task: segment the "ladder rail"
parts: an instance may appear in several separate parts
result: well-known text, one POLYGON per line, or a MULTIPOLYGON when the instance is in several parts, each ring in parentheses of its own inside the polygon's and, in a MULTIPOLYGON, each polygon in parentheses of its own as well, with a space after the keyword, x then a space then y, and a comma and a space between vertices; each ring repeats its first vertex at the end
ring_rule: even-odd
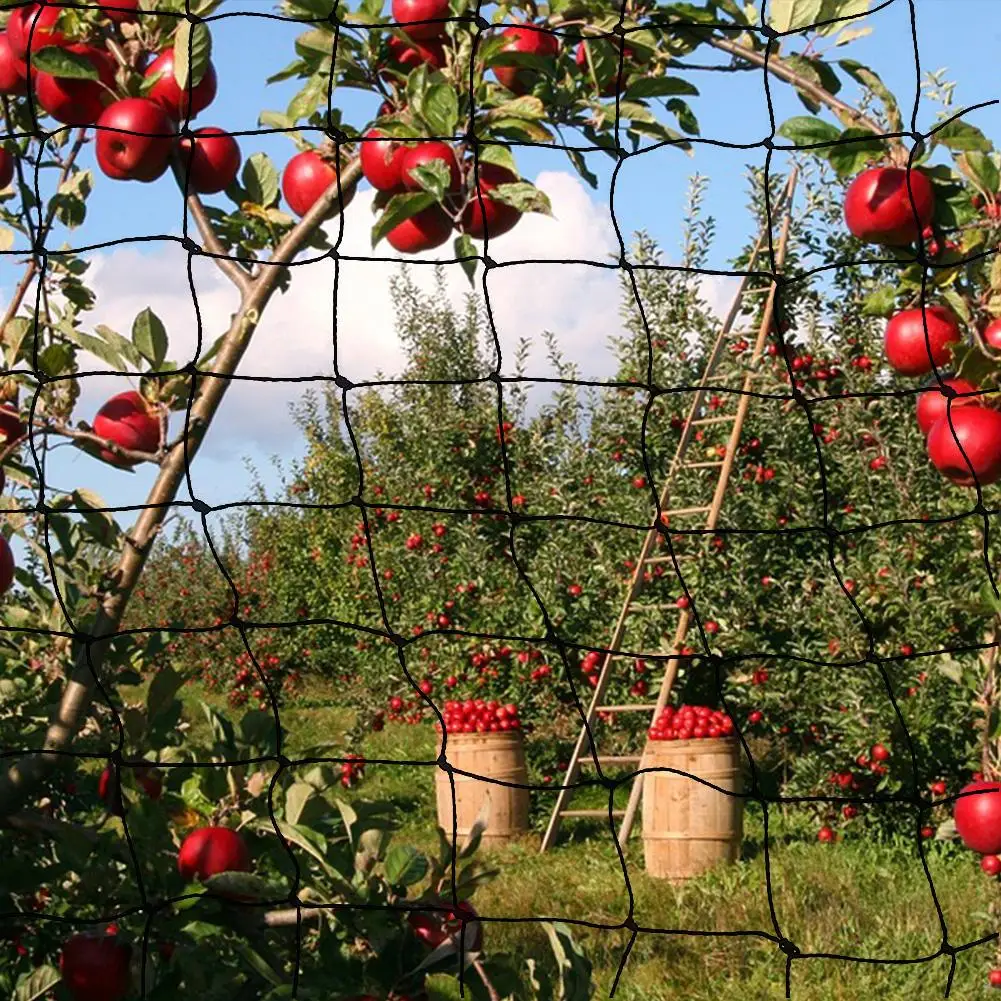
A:
MULTIPOLYGON (((575 815, 566 808, 574 793, 586 744, 600 775, 599 757, 591 729, 612 677, 611 667, 624 637, 630 611, 643 587, 645 567, 660 533, 655 523, 647 532, 594 689, 540 848, 542 853, 554 845, 563 817, 575 815)), ((665 478, 658 504, 659 515, 667 511, 674 478, 681 468, 709 385, 723 351, 723 347, 747 295, 764 289, 746 289, 751 276, 745 273, 710 352, 684 424, 682 434, 665 478)), ((753 380, 753 372, 748 372, 744 380, 743 389, 712 502, 707 508, 691 508, 692 513, 708 510, 707 528, 715 527, 735 457, 740 434, 749 403, 748 390, 753 380)), ((682 659, 680 652, 691 621, 691 612, 685 608, 680 616, 673 645, 652 716, 654 721, 667 705, 682 659)), ((760 357, 771 326, 777 284, 773 281, 770 286, 752 357, 755 363, 760 357)), ((625 843, 631 831, 639 802, 642 774, 634 778, 628 807, 619 813, 623 817, 619 843, 625 843)), ((788 233, 792 200, 797 173, 794 168, 783 193, 782 204, 785 215, 777 258, 783 260, 788 233)), ((749 257, 748 271, 753 271, 768 231, 763 227, 749 257)), ((722 422, 731 418, 701 419, 705 422, 722 422)))

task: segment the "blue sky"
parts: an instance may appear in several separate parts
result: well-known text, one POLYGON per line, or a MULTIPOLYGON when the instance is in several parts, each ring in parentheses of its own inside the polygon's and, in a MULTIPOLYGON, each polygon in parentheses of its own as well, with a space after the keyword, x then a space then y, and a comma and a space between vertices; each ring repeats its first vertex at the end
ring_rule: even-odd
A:
MULTIPOLYGON (((686 183, 695 170, 711 179, 707 208, 718 220, 718 243, 710 266, 721 268, 748 235, 743 165, 763 162, 763 150, 727 150, 699 143, 692 158, 670 148, 634 157, 621 174, 614 209, 624 234, 645 227, 672 255, 677 245, 686 183)), ((267 88, 263 80, 291 60, 297 27, 255 17, 233 17, 214 26, 214 57, 220 81, 218 99, 195 123, 235 130, 255 129, 259 109, 284 109, 295 84, 267 88)), ((915 0, 922 71, 947 69, 947 78, 956 79, 955 109, 998 97, 996 61, 1001 44, 1001 19, 996 14, 995 0, 915 0)), ((69 237, 74 245, 100 243, 143 234, 179 232, 181 199, 168 178, 151 185, 113 183, 98 175, 86 226, 69 237)), ((760 74, 688 73, 703 94, 692 101, 705 138, 755 144, 769 134, 767 104, 760 74)), ((906 0, 899 0, 869 19, 873 34, 837 51, 832 57, 850 56, 872 66, 900 98, 907 119, 918 83, 910 36, 910 10, 906 0)), ((208 445, 199 462, 198 493, 210 503, 236 499, 245 486, 241 463, 245 456, 261 466, 277 448, 262 447, 229 435, 222 450, 208 445)), ((52 466, 61 484, 83 480, 112 504, 142 503, 152 470, 131 477, 79 456, 52 466)), ((568 169, 568 160, 558 151, 521 151, 517 156, 524 175, 535 178, 541 173, 568 169)), ((264 149, 281 166, 295 151, 291 142, 280 135, 242 140, 245 153, 264 149)), ((135 247, 126 271, 118 275, 117 285, 142 287, 144 262, 161 247, 135 247)), ((807 112, 784 84, 772 83, 777 120, 807 112)), ((593 156, 590 165, 601 174, 601 187, 589 195, 598 208, 608 205, 609 160, 593 156)), ((1001 134, 1001 110, 994 107, 975 112, 970 120, 991 135, 1001 134)), ((371 113, 370 103, 348 93, 342 105, 352 120, 361 125, 371 113)), ((222 11, 271 11, 271 3, 227 0, 222 11)), ((918 129, 928 130, 938 108, 923 100, 918 113, 918 129)), ((842 94, 851 102, 857 93, 849 80, 842 94)), ((298 444, 287 439, 280 450, 294 455, 298 444)), ((789 40, 784 51, 797 51, 803 45, 789 40)), ((284 301, 278 298, 270 308, 281 312, 284 301)), ((9 287, 9 271, 0 284, 9 287)))

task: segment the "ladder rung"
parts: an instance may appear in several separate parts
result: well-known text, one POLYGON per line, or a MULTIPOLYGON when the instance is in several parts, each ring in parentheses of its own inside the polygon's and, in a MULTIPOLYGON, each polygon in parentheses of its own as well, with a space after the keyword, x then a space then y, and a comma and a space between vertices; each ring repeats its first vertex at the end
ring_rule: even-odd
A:
POLYGON ((716 468, 720 467, 724 464, 724 460, 715 460, 713 461, 704 461, 688 463, 684 463, 681 467, 687 469, 710 468, 716 468))
POLYGON ((652 711, 656 708, 656 704, 639 704, 634 703, 622 705, 610 705, 597 707, 596 712, 644 711, 648 712, 652 711))
MULTIPOLYGON (((578 809, 580 810, 566 810, 562 812, 562 817, 567 818, 609 818, 609 810, 578 809)), ((613 818, 625 816, 625 810, 614 810, 610 813, 613 818)))
POLYGON ((735 415, 728 415, 726 416, 719 416, 696 419, 690 422, 693 425, 709 425, 735 421, 735 415))
MULTIPOLYGON (((665 556, 652 556, 647 558, 643 563, 649 564, 670 563, 674 562, 669 554, 665 556)), ((688 552, 675 553, 674 559, 680 562, 699 558, 699 554, 688 552)))
POLYGON ((744 296, 769 293, 772 289, 771 284, 770 286, 749 289, 740 294, 744 296))
POLYGON ((630 611, 653 611, 657 612, 662 611, 679 611, 678 607, 675 603, 665 604, 646 604, 633 602, 630 606, 630 611))
MULTIPOLYGON (((637 764, 642 761, 642 757, 638 755, 617 755, 603 756, 599 755, 597 760, 600 765, 637 764)), ((587 756, 580 759, 579 763, 582 765, 594 765, 594 758, 587 756)))
POLYGON ((661 513, 668 517, 704 513, 708 513, 711 509, 711 505, 667 510, 661 513))

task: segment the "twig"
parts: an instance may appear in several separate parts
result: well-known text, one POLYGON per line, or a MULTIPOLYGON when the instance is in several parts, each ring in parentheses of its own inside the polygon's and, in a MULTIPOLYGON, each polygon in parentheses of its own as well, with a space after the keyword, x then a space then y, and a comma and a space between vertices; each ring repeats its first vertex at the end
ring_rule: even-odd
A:
POLYGON ((472 961, 472 965, 479 976, 488 994, 490 1001, 500 1001, 500 995, 488 977, 484 968, 481 960, 477 959, 472 961))
POLYGON ((125 546, 113 575, 114 587, 105 593, 99 612, 90 631, 90 642, 81 644, 68 677, 63 696, 47 731, 42 750, 27 753, 0 774, 0 817, 14 812, 24 803, 34 786, 61 761, 66 760, 59 752, 75 737, 90 708, 100 672, 112 637, 118 630, 153 543, 185 477, 185 471, 199 450, 205 433, 222 402, 265 309, 289 265, 323 221, 339 213, 339 194, 353 190, 361 176, 360 162, 357 157, 341 169, 340 184, 333 183, 302 220, 286 236, 249 285, 225 335, 211 371, 203 375, 201 388, 190 409, 190 436, 165 457, 144 509, 130 534, 131 544, 125 546))

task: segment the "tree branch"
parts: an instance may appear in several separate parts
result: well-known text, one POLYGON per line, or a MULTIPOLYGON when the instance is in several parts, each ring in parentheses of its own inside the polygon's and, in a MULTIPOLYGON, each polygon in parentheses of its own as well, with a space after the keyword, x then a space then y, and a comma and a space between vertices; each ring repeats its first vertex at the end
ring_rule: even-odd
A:
POLYGON ((289 232, 243 295, 217 355, 212 370, 201 377, 201 386, 190 408, 190 435, 164 458, 161 469, 112 576, 116 586, 105 593, 100 610, 89 632, 90 642, 79 647, 59 706, 47 731, 43 749, 27 753, 0 774, 0 817, 14 812, 25 802, 35 785, 64 758, 59 752, 70 743, 87 716, 111 637, 118 630, 153 543, 184 479, 186 469, 200 448, 204 435, 224 398, 264 311, 288 266, 324 220, 339 213, 339 191, 351 192, 361 177, 360 161, 356 157, 341 169, 340 184, 333 183, 305 217, 289 232))
MULTIPOLYGON (((882 137, 887 136, 879 124, 854 107, 840 100, 821 87, 793 70, 777 56, 773 54, 767 56, 723 37, 711 36, 705 40, 713 47, 763 68, 785 82, 792 84, 795 88, 833 111, 846 127, 858 126, 865 128, 882 137)), ((899 145, 900 140, 894 137, 889 140, 899 145)))

